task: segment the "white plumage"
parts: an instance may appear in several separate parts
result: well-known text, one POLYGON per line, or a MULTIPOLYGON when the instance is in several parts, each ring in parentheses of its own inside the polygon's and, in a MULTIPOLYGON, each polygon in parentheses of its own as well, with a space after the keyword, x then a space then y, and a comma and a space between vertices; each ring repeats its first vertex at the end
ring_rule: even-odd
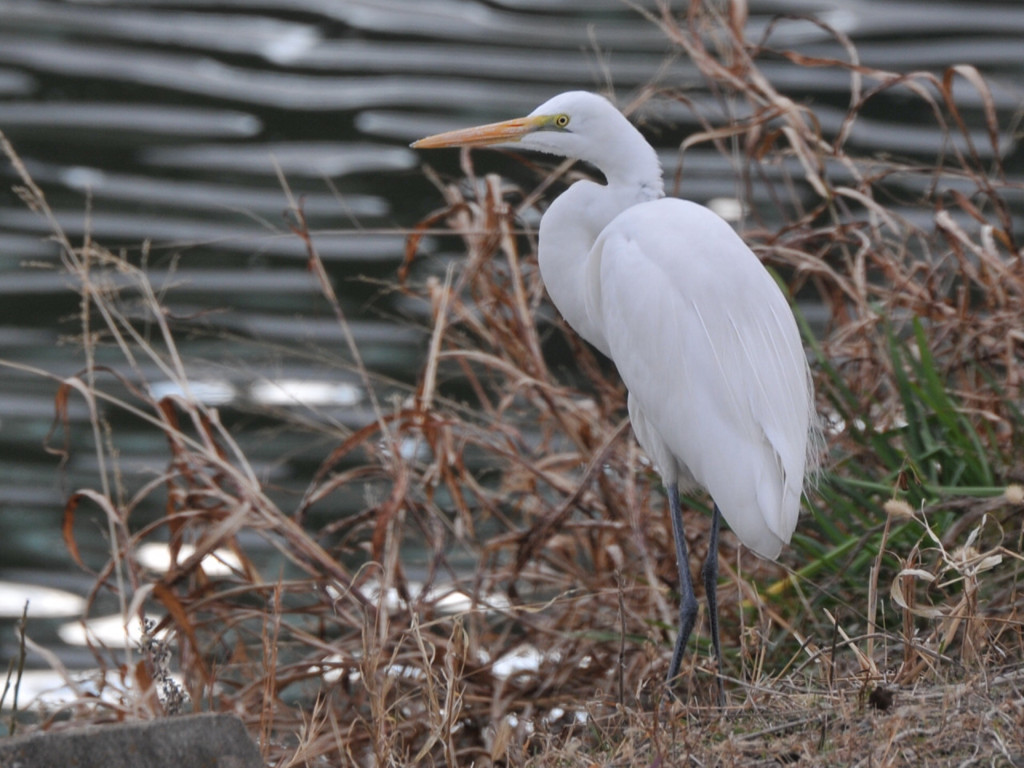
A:
POLYGON ((677 199, 662 199, 630 207, 607 226, 592 251, 600 272, 587 299, 588 314, 601 320, 608 349, 629 392, 630 416, 640 443, 658 467, 666 484, 697 485, 706 488, 741 541, 760 555, 774 559, 795 530, 806 462, 810 392, 803 349, 793 316, 775 282, 727 224, 706 208, 677 199), (640 286, 651 286, 641 298, 640 286))
POLYGON ((442 134, 415 142, 414 147, 505 144, 587 161, 604 173, 606 184, 578 181, 556 199, 541 220, 538 261, 550 298, 576 332, 613 360, 628 390, 629 413, 637 439, 657 467, 669 492, 681 584, 680 631, 668 676, 674 679, 697 613, 687 559, 677 488, 704 487, 715 502, 709 553, 703 571, 714 645, 720 661, 716 603, 718 510, 742 542, 763 557, 776 558, 795 530, 805 474, 819 443, 811 381, 796 322, 787 301, 774 280, 728 223, 700 204, 664 197, 662 175, 655 151, 621 113, 604 98, 584 91, 557 95, 524 118, 442 134))

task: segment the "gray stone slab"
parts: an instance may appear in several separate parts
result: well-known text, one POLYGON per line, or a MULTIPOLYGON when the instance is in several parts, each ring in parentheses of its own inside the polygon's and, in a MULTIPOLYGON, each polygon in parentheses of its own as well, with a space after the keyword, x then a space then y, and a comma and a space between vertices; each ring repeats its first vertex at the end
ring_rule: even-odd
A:
POLYGON ((0 740, 0 768, 264 768, 259 752, 240 719, 233 715, 210 713, 197 715, 169 717, 157 720, 70 729, 57 732, 46 732, 0 740))

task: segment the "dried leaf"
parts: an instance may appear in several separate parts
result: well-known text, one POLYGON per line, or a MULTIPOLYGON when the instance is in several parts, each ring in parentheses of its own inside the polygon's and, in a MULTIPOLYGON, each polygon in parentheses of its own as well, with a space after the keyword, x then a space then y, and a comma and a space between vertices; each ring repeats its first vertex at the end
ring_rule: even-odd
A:
POLYGON ((928 572, 917 569, 904 569, 893 579, 890 591, 892 601, 901 608, 917 616, 933 619, 945 616, 945 612, 939 608, 928 606, 912 606, 903 591, 904 577, 921 578, 930 582, 936 578, 928 572))

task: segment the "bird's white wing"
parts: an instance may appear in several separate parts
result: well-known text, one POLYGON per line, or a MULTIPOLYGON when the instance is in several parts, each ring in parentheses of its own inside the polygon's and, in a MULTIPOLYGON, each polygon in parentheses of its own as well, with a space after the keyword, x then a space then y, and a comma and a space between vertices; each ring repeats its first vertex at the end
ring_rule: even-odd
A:
POLYGON ((787 302, 774 280, 729 225, 703 206, 668 197, 632 207, 611 221, 589 254, 587 310, 603 328, 612 357, 630 393, 630 410, 638 438, 667 481, 694 479, 708 490, 732 529, 746 545, 764 556, 774 558, 795 529, 805 468, 811 405, 807 365, 796 323, 787 302))

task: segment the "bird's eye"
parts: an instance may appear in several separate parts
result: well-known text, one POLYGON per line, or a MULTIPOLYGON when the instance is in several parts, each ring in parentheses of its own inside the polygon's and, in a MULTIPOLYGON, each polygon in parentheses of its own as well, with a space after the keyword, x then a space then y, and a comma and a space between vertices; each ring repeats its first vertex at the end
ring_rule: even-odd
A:
POLYGON ((569 116, 565 114, 561 114, 555 117, 554 123, 557 127, 561 128, 565 128, 569 125, 570 120, 569 116))

